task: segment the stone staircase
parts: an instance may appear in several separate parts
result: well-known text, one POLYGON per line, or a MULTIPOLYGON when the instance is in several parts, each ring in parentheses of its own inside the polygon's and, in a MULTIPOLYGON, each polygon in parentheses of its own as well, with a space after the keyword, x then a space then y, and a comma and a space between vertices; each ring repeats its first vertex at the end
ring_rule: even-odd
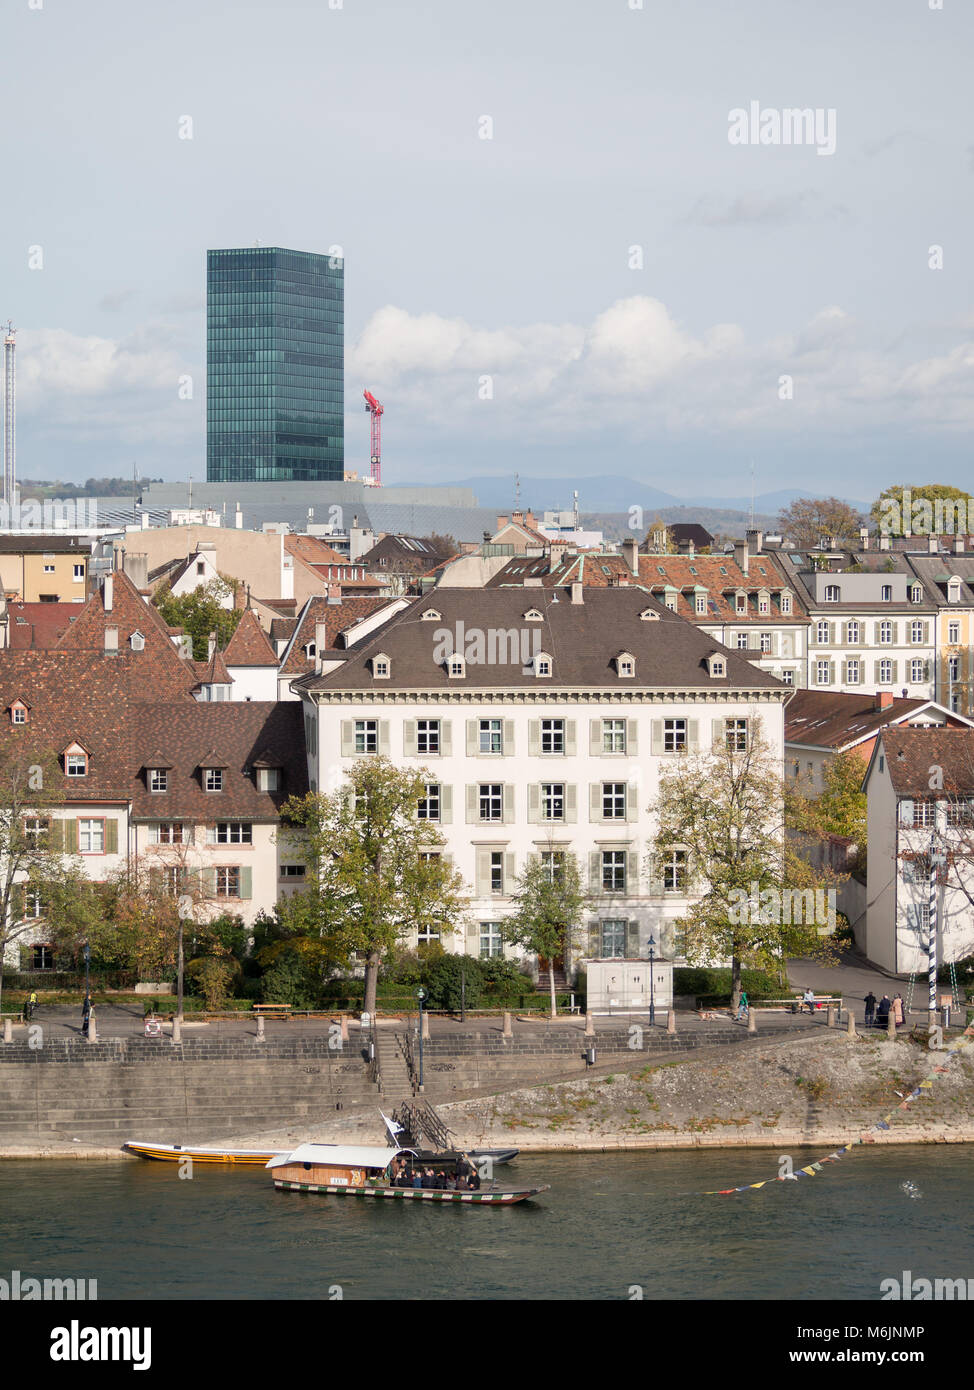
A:
POLYGON ((413 1097, 413 1083, 400 1035, 384 1028, 376 1028, 376 1045, 379 1068, 379 1086, 383 1100, 383 1108, 397 1105, 400 1101, 413 1097))

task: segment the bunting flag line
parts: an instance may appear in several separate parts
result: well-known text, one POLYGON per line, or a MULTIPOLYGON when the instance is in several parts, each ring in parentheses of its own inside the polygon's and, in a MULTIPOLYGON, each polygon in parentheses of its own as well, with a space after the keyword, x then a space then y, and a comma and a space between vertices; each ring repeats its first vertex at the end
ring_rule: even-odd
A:
MULTIPOLYGON (((872 1131, 890 1131, 893 1115, 892 1111, 873 1125, 871 1131, 864 1131, 856 1138, 824 1157, 791 1173, 781 1174, 774 1178, 731 1188, 707 1191, 698 1195, 731 1195, 741 1192, 764 1188, 774 1182, 797 1180, 802 1176, 814 1176, 820 1172, 824 1163, 836 1162, 853 1147, 860 1144, 874 1144, 876 1140, 872 1131)), ((936 1075, 948 1074, 949 1066, 935 1065, 931 1073, 908 1094, 895 1109, 906 1110, 917 1097, 923 1097, 926 1091, 932 1088, 936 1075)), ((962 1037, 944 1051, 948 1064, 957 1053, 974 1041, 974 1023, 963 1031, 962 1037)))

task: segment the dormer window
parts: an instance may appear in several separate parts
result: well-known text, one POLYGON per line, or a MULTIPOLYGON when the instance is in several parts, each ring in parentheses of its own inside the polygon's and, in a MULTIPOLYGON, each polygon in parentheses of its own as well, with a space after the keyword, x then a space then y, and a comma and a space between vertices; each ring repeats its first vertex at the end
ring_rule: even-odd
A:
POLYGON ((892 600, 893 591, 891 585, 883 585, 881 588, 881 601, 887 602, 892 600))
POLYGON ((640 612, 639 617, 641 621, 658 621, 660 616, 657 610, 648 607, 640 612))
POLYGON ((627 652, 621 652, 615 659, 618 678, 634 678, 635 674, 635 659, 633 655, 627 652))
POLYGON ((448 674, 451 678, 461 678, 465 677, 465 660, 462 655, 454 654, 447 660, 448 674))
POLYGON ((664 591, 664 598, 663 600, 665 607, 671 611, 677 611, 678 591, 668 585, 664 591))
POLYGON ((130 639, 130 646, 133 651, 140 651, 144 650, 145 644, 145 636, 138 630, 131 634, 130 639))
POLYGON ((550 655, 544 652, 536 654, 533 661, 535 677, 550 677, 552 673, 552 659, 550 655))
POLYGON ((747 593, 741 589, 736 592, 735 602, 736 612, 739 614, 746 614, 747 610, 747 593))
POLYGON ((785 590, 781 592, 780 601, 780 610, 783 615, 790 615, 792 611, 792 597, 790 591, 785 590))
POLYGON ((840 586, 834 585, 826 585, 824 592, 824 600, 827 602, 840 602, 840 586))
POLYGON ((315 641, 310 641, 304 648, 307 659, 314 659, 316 656, 317 650, 315 641))
POLYGON ((694 606, 696 615, 705 616, 707 612, 707 594, 705 590, 703 591, 698 590, 695 594, 694 606))
POLYGON ((723 655, 716 653, 712 653, 707 659, 708 673, 711 678, 722 678, 726 676, 726 661, 723 655))
POLYGON ((372 668, 373 678, 378 679, 389 679, 391 670, 391 665, 389 657, 385 654, 379 653, 372 658, 372 668))
POLYGON ((168 769, 164 768, 149 768, 147 771, 147 782, 149 793, 164 793, 168 791, 168 769))
POLYGON ((959 577, 954 576, 949 579, 948 586, 948 601, 951 603, 957 603, 960 599, 960 591, 961 581, 959 577))
POLYGON ((433 609, 426 609, 421 616, 421 621, 441 621, 441 614, 437 611, 433 609))
POLYGON ((28 719, 28 707, 22 700, 15 700, 10 707, 11 723, 15 725, 23 725, 27 723, 28 719))
POLYGON ((278 767, 262 767, 257 769, 257 782, 258 790, 265 792, 276 792, 281 789, 282 769, 278 767))
POLYGON ((64 758, 65 776, 73 778, 78 778, 86 776, 88 771, 88 753, 79 745, 75 744, 65 751, 64 758))
POLYGON ((532 608, 523 614, 523 620, 530 622, 538 622, 543 621, 543 615, 537 608, 532 608))
POLYGON ((222 792, 224 789, 224 773, 222 768, 209 767, 203 769, 203 787, 205 792, 212 793, 222 792))
POLYGON ((910 593, 911 601, 916 604, 923 602, 923 591, 921 585, 912 585, 910 593))

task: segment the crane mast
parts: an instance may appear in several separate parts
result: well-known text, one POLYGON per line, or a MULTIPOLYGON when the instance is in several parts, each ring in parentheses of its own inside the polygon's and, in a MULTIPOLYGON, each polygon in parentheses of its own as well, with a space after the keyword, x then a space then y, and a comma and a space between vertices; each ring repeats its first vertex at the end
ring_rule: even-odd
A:
POLYGON ((371 444, 370 477, 372 485, 381 486, 381 417, 384 412, 384 408, 370 391, 365 390, 363 394, 371 419, 371 444))

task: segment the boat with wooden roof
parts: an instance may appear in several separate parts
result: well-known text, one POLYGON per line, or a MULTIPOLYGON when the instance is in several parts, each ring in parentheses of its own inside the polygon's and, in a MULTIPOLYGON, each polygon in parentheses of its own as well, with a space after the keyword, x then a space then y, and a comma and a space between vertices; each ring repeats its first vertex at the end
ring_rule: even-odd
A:
MULTIPOLYGON (((312 1144, 301 1145, 287 1155, 273 1157, 265 1166, 272 1172, 275 1187, 279 1190, 377 1199, 381 1201, 411 1200, 442 1202, 465 1205, 509 1205, 529 1199, 550 1188, 547 1184, 530 1187, 502 1187, 495 1182, 483 1186, 472 1165, 464 1160, 462 1166, 468 1170, 473 1187, 426 1187, 413 1185, 414 1173, 424 1166, 421 1158, 412 1149, 312 1144), (399 1181, 393 1181, 393 1174, 398 1169, 399 1181)), ((447 1171, 444 1163, 439 1171, 447 1171)))
POLYGON ((283 1149, 269 1149, 257 1150, 163 1144, 140 1141, 127 1141, 122 1148, 142 1158, 179 1163, 189 1157, 195 1163, 251 1165, 266 1166, 269 1161, 290 1151, 283 1149))

